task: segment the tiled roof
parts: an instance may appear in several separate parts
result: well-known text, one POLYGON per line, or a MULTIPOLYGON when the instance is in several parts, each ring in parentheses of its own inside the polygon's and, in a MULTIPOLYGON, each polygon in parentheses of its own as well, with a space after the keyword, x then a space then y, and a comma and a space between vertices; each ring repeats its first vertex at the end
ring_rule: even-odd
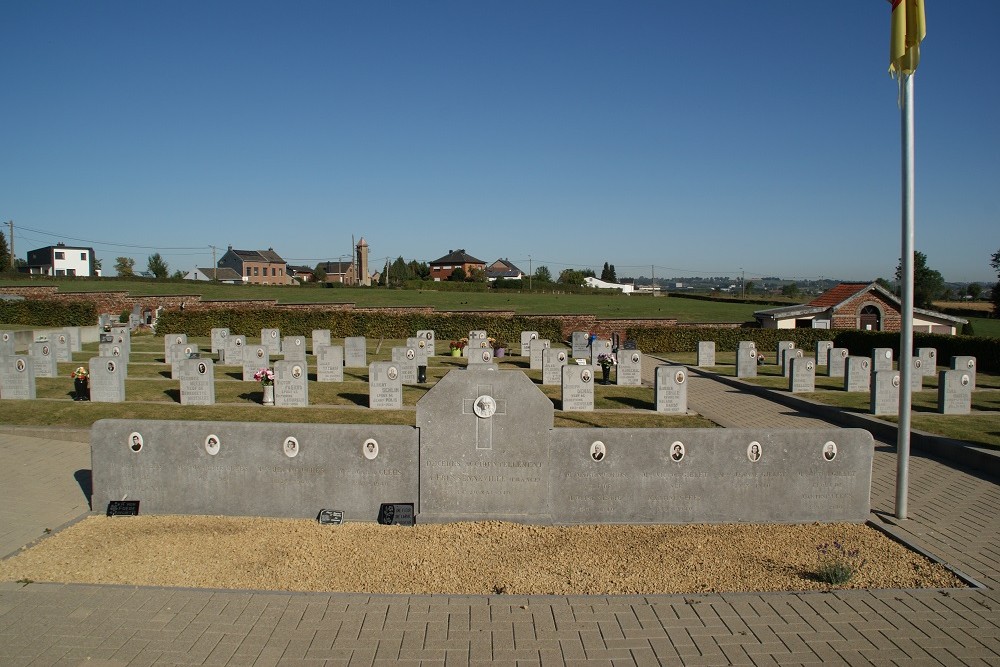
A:
POLYGON ((242 261, 264 262, 275 263, 285 263, 284 260, 271 249, 258 251, 254 250, 242 250, 232 249, 232 252, 238 256, 242 261))
POLYGON ((806 305, 826 308, 840 304, 867 290, 874 283, 860 282, 850 282, 846 283, 842 283, 821 294, 806 305))
POLYGON ((199 267, 197 270, 211 280, 227 281, 232 280, 241 281, 242 277, 240 273, 229 267, 215 268, 207 267, 203 268, 199 267))
POLYGON ((485 265, 484 261, 476 258, 466 253, 465 249, 459 249, 457 250, 449 250, 448 254, 429 263, 432 265, 439 264, 481 264, 485 265))

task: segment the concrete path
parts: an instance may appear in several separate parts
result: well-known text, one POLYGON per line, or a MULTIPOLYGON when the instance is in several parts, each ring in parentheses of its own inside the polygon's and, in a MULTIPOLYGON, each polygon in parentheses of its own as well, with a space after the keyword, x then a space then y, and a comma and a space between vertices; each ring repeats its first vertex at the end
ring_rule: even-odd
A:
MULTIPOLYGON (((874 516, 931 553, 986 585, 985 589, 615 597, 391 596, 145 588, 106 586, 0 583, 0 665, 220 665, 461 664, 495 662, 511 664, 778 665, 822 663, 856 665, 1000 665, 1000 490, 995 479, 918 456, 911 457, 909 520, 893 521, 895 458, 891 446, 879 444, 875 455, 872 500, 874 516)), ((4 508, 3 547, 29 541, 81 512, 82 488, 75 475, 86 466, 87 447, 53 437, 0 436, 0 499, 4 508)), ((812 418, 762 398, 744 394, 707 378, 691 377, 689 406, 726 427, 797 427, 815 425, 812 418)))

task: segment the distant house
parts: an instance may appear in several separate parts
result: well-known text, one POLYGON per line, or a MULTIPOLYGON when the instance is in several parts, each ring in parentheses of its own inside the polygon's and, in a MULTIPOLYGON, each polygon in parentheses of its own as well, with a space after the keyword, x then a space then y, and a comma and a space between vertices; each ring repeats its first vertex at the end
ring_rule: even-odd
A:
MULTIPOLYGON (((901 331, 901 302, 897 297, 877 283, 849 282, 842 283, 823 293, 807 304, 795 305, 756 311, 754 316, 764 329, 816 328, 855 329, 877 331, 901 331)), ((924 309, 914 308, 913 328, 914 332, 924 332, 955 335, 967 320, 924 309)))
POLYGON ((264 250, 234 250, 230 245, 227 251, 218 262, 218 268, 229 268, 235 271, 243 278, 245 283, 256 284, 285 285, 292 283, 291 277, 287 275, 287 263, 271 248, 264 250))
POLYGON ((313 268, 308 266, 296 266, 288 265, 287 270, 291 278, 300 282, 313 282, 315 279, 313 268))
POLYGON ((242 276, 234 270, 230 268, 212 268, 197 268, 187 273, 184 277, 185 280, 210 281, 216 281, 227 284, 242 284, 244 281, 242 276))
POLYGON ((518 280, 522 279, 524 275, 522 271, 514 265, 508 259, 504 258, 497 260, 486 268, 486 274, 487 280, 491 282, 500 278, 514 280, 518 280))
POLYGON ((584 277, 585 286, 601 289, 616 289, 626 294, 632 294, 635 290, 634 284, 628 284, 614 283, 603 281, 591 276, 584 277))
POLYGON ((445 281, 449 279, 455 269, 462 268, 467 276, 474 270, 486 271, 486 263, 466 253, 464 249, 457 250, 449 250, 448 254, 440 258, 429 263, 430 275, 434 281, 445 281))
POLYGON ((335 261, 321 262, 317 267, 320 272, 325 274, 324 282, 329 283, 339 283, 352 286, 357 284, 357 278, 355 264, 354 262, 335 261))
POLYGON ((93 248, 85 247, 67 246, 62 242, 27 252, 27 272, 36 275, 63 276, 95 276, 100 274, 95 270, 95 254, 93 248))

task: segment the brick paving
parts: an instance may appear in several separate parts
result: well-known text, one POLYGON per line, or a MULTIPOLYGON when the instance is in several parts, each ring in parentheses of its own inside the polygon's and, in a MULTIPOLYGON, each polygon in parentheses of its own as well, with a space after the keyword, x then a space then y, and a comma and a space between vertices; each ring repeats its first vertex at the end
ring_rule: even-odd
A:
MULTIPOLYGON (((506 596, 400 596, 145 588, 117 586, 0 583, 0 665, 336 665, 407 664, 710 665, 1000 665, 1000 491, 995 478, 914 454, 910 469, 909 520, 894 521, 895 458, 892 446, 877 443, 872 492, 873 518, 986 586, 980 589, 700 595, 520 597, 506 596)), ((0 497, 3 507, 0 551, 7 553, 87 510, 78 472, 89 464, 87 446, 52 436, 0 435, 0 497)), ((804 414, 702 377, 692 377, 689 392, 689 406, 725 427, 799 427, 824 424, 804 414)))

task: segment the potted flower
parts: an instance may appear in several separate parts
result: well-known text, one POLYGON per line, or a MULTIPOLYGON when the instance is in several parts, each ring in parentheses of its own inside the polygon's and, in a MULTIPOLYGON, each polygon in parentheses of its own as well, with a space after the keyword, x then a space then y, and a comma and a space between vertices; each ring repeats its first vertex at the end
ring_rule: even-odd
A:
POLYGON ((72 372, 71 376, 74 381, 74 401, 85 401, 89 400, 89 372, 85 366, 79 366, 72 372))
POLYGON ((505 356, 506 350, 506 343, 497 339, 493 338, 488 338, 489 341, 494 350, 494 356, 498 358, 505 356))
POLYGON ((263 405, 274 405, 274 373, 272 369, 268 368, 260 368, 253 376, 254 380, 261 383, 263 391, 263 405))
POLYGON ((468 340, 466 337, 464 337, 457 340, 453 340, 450 344, 451 354, 453 357, 457 357, 462 356, 463 349, 467 346, 468 340))
POLYGON ((601 366, 603 379, 603 384, 608 384, 609 380, 610 369, 615 365, 616 361, 612 354, 603 353, 599 355, 598 354, 597 363, 601 366))

